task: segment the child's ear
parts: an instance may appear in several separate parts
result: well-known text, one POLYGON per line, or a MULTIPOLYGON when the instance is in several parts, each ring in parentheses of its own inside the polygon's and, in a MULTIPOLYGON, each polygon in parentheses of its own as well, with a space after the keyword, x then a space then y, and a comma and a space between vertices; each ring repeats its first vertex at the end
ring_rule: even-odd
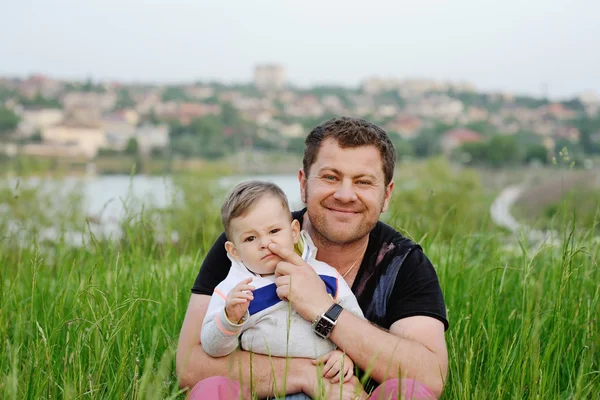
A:
POLYGON ((232 257, 237 261, 240 261, 240 258, 237 250, 233 242, 229 241, 228 240, 225 244, 225 248, 228 254, 232 257))
POLYGON ((298 242, 300 238, 300 225, 298 220, 294 219, 291 223, 291 225, 293 240, 294 244, 298 243, 298 242))

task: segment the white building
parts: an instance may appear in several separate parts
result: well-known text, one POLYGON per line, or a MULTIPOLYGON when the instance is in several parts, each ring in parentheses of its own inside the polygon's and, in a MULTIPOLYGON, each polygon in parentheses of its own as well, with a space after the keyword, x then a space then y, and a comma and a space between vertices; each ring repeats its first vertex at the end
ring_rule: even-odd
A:
POLYGON ((254 83, 257 88, 264 91, 275 90, 280 90, 284 87, 285 81, 285 70, 283 66, 276 64, 263 64, 255 67, 254 76, 254 83))
POLYGON ((41 135, 45 146, 46 145, 65 146, 74 149, 74 151, 83 155, 89 158, 93 158, 97 154, 98 150, 106 145, 104 128, 100 125, 95 123, 87 123, 75 120, 67 120, 58 125, 48 127, 42 130, 41 135))
POLYGON ((59 124, 64 119, 64 113, 62 109, 46 108, 39 109, 25 109, 20 113, 21 121, 18 127, 18 132, 21 137, 31 137, 36 131, 40 131, 45 128, 59 124))
POLYGON ((148 155, 155 148, 163 149, 167 147, 169 143, 169 129, 167 125, 141 125, 136 132, 136 138, 138 146, 138 150, 141 154, 148 155))

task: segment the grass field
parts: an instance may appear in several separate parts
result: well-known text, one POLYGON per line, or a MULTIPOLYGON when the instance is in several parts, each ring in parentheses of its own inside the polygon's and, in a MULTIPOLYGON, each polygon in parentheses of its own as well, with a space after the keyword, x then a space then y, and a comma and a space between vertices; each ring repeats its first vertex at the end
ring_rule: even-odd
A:
MULTIPOLYGON (((142 215, 132 215, 124 222, 125 236, 120 242, 103 242, 87 235, 85 218, 77 210, 78 195, 61 200, 59 232, 77 228, 87 239, 87 247, 73 248, 65 240, 37 242, 36 225, 58 224, 44 218, 47 201, 35 192, 12 188, 0 191, 0 228, 3 232, 15 217, 22 228, 21 235, 3 236, 0 251, 0 397, 8 399, 184 398, 177 384, 174 359, 178 334, 196 274, 205 252, 221 230, 216 202, 222 194, 211 189, 202 178, 187 176, 177 180, 186 197, 183 208, 164 210, 146 209, 142 215), (159 239, 175 229, 180 237, 176 243, 159 239)), ((446 335, 451 365, 443 399, 600 399, 600 242, 593 236, 594 226, 573 228, 568 218, 564 222, 561 245, 537 250, 489 223, 488 208, 493 197, 477 173, 470 171, 454 172, 441 162, 419 166, 419 181, 397 191, 385 220, 420 243, 436 266, 445 297, 450 325, 446 335)))

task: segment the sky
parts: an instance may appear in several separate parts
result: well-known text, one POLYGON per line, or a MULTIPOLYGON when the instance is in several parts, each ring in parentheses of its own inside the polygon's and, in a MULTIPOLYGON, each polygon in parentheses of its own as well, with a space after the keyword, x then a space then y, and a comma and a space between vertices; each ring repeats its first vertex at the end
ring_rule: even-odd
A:
POLYGON ((557 1, 553 0, 370 0, 366 1, 334 0, 220 0, 0 0, 0 76, 26 76, 35 72, 61 78, 167 83, 216 80, 226 83, 251 82, 255 64, 275 62, 285 66, 287 81, 298 86, 332 84, 356 87, 367 77, 426 78, 469 82, 481 90, 564 98, 588 91, 600 92, 600 0, 557 1))

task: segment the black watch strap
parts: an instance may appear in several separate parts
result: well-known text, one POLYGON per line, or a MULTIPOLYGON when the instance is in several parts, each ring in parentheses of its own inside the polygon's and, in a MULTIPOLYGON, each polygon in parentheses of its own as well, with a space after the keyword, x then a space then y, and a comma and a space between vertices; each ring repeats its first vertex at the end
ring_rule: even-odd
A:
POLYGON ((327 318, 334 322, 336 322, 339 316, 343 310, 342 306, 336 303, 335 302, 323 316, 327 318))

